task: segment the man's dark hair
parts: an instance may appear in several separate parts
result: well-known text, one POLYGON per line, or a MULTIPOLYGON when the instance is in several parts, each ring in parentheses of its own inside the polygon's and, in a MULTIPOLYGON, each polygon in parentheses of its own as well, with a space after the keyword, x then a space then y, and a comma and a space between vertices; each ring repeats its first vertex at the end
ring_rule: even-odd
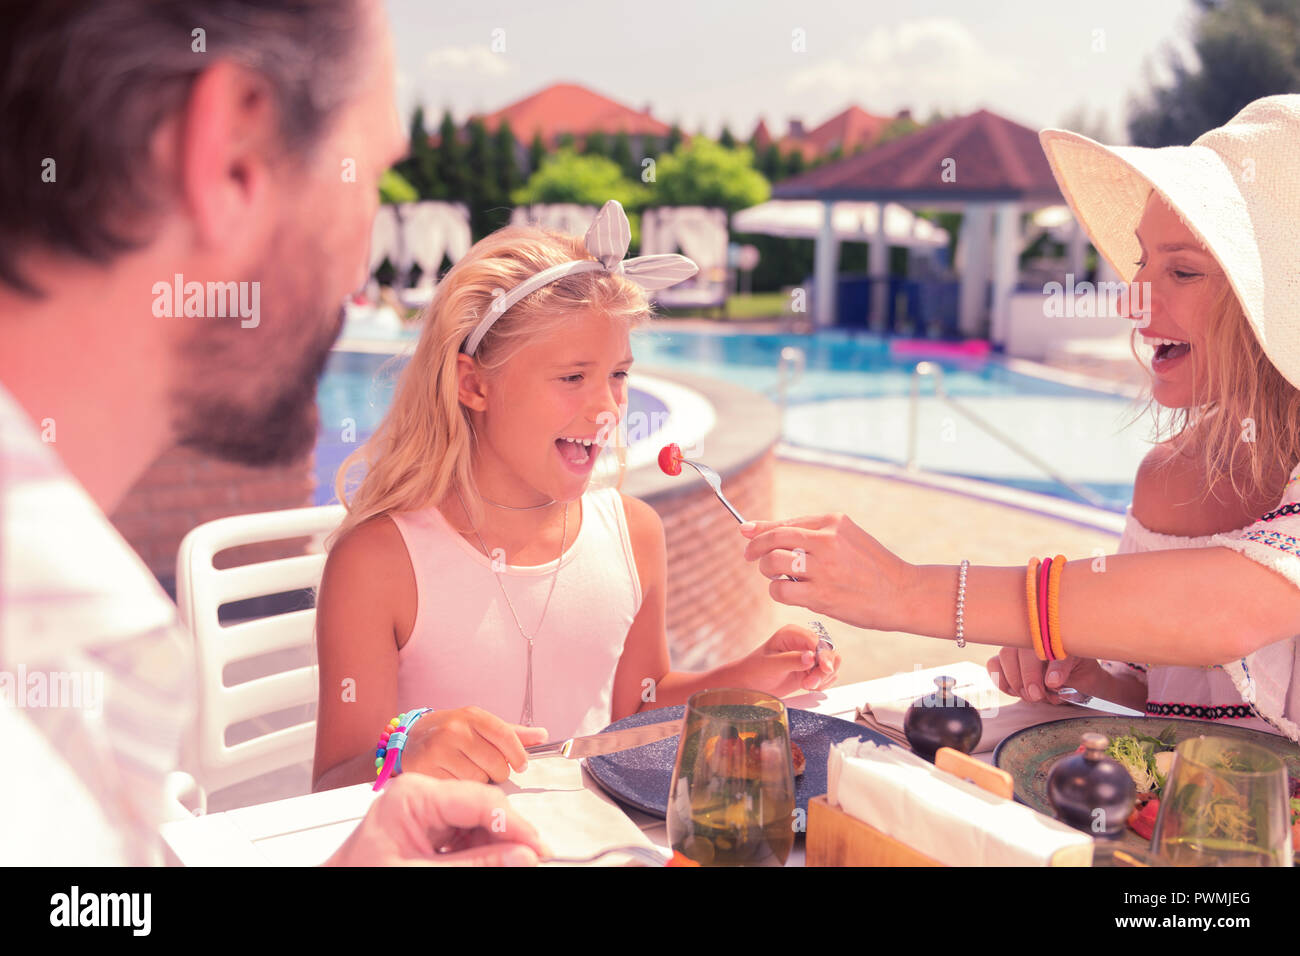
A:
POLYGON ((362 28, 356 0, 0 0, 0 281, 32 296, 43 293, 19 271, 19 253, 36 249, 103 262, 148 240, 148 220, 161 198, 149 157, 150 142, 161 121, 182 107, 196 78, 219 58, 234 61, 263 75, 276 102, 286 154, 306 155, 328 127, 330 115, 351 92, 362 28))

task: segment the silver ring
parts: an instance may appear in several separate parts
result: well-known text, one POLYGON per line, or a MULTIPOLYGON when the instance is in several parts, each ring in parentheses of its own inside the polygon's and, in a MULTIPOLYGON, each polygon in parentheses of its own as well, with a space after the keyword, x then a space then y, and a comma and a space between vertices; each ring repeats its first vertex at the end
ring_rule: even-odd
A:
POLYGON ((811 621, 808 626, 819 638, 818 643, 819 648, 824 645, 831 650, 835 649, 834 643, 823 624, 819 621, 811 621))

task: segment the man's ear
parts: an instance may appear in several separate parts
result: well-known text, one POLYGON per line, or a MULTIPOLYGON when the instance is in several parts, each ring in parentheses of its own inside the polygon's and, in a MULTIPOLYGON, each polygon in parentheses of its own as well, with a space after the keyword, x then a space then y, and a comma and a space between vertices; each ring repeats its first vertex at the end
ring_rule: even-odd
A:
POLYGON ((230 61, 220 60, 199 75, 192 86, 178 131, 177 171, 181 194, 192 217, 200 242, 221 248, 247 245, 263 228, 268 218, 267 204, 272 196, 269 156, 279 138, 276 106, 265 78, 230 61))
POLYGON ((458 395, 461 404, 475 411, 485 411, 487 407, 487 392, 486 381, 474 358, 464 353, 459 353, 457 357, 458 395))

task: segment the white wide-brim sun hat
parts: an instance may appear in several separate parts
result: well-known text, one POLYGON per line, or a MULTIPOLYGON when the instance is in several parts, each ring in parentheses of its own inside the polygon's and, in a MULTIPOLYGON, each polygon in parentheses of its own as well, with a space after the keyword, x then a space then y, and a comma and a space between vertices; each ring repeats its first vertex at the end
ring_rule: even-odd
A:
POLYGON ((1132 281, 1142 252, 1135 233, 1151 190, 1159 194, 1222 267, 1266 356, 1293 387, 1300 388, 1300 95, 1277 95, 1254 100, 1223 126, 1204 133, 1189 146, 1154 148, 1105 146, 1079 134, 1055 129, 1042 130, 1039 139, 1062 193, 1096 249, 1127 283, 1132 281))

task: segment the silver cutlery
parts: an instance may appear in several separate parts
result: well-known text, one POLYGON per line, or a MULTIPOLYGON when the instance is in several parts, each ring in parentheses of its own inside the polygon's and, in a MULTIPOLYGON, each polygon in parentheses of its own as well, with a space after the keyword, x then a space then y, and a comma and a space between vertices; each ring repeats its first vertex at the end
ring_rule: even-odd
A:
POLYGON ((524 749, 529 757, 544 757, 551 756, 575 759, 612 753, 640 746, 680 734, 684 719, 678 719, 648 724, 636 727, 529 746, 524 749))
POLYGON ((1121 716, 1143 717, 1147 715, 1142 712, 1107 700, 1085 694, 1073 688, 1066 688, 1054 691, 1061 700, 1072 704, 1090 709, 1121 716))
POLYGON ((613 854, 622 854, 630 856, 649 866, 666 866, 669 859, 662 850, 639 845, 626 845, 607 849, 586 857, 548 857, 539 859, 540 863, 551 863, 573 865, 589 863, 613 854))

